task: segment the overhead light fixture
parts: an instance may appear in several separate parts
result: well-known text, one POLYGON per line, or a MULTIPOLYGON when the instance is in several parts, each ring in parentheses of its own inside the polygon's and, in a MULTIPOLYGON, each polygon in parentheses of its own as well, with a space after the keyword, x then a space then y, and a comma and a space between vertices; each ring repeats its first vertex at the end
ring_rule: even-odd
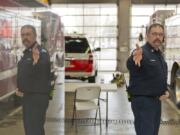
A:
POLYGON ((47 5, 51 5, 51 0, 35 0, 43 4, 47 5))

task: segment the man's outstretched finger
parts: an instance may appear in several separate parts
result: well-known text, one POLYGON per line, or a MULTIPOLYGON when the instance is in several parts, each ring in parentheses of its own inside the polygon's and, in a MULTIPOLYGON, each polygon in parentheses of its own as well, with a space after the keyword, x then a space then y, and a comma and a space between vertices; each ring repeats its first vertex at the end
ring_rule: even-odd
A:
POLYGON ((140 49, 139 45, 137 43, 136 45, 136 49, 140 49))

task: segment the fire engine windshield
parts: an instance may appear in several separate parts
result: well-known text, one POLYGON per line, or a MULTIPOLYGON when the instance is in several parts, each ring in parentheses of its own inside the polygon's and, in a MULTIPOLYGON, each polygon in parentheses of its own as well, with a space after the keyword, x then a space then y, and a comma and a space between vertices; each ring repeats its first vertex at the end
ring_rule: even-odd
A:
POLYGON ((88 42, 86 38, 79 38, 65 37, 65 49, 66 53, 85 53, 89 47, 88 42))

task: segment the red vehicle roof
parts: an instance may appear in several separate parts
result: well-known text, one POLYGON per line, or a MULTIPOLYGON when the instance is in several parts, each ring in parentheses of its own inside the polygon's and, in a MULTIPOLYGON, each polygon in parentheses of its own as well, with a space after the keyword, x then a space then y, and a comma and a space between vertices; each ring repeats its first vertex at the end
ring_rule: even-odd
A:
POLYGON ((0 0, 0 6, 9 7, 19 7, 24 6, 22 5, 17 2, 13 0, 0 0))

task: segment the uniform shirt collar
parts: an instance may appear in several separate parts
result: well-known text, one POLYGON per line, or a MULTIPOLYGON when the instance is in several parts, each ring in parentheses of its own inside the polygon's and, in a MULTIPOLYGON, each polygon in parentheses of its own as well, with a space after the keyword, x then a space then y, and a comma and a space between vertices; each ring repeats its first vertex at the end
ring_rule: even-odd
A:
POLYGON ((37 44, 36 40, 31 47, 25 49, 23 53, 30 52, 31 52, 33 47, 37 44))
POLYGON ((156 53, 161 53, 160 49, 157 50, 153 48, 150 44, 150 42, 149 44, 147 41, 146 46, 152 53, 158 52, 156 53))

